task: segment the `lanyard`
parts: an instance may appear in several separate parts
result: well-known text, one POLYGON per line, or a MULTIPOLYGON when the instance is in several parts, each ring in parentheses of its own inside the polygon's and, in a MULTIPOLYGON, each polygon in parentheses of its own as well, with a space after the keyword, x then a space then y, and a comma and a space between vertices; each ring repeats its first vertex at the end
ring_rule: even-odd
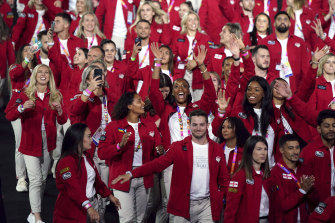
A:
POLYGON ((197 41, 195 38, 192 45, 191 51, 186 60, 189 60, 192 55, 193 55, 194 49, 196 45, 197 41))
POLYGON ((278 162, 277 161, 277 166, 278 166, 286 173, 291 176, 293 180, 297 183, 298 187, 301 188, 300 184, 298 180, 288 169, 278 162))
POLYGON ((143 58, 142 59, 139 65, 139 67, 141 67, 143 63, 144 63, 147 56, 149 52, 149 44, 148 47, 143 58))
POLYGON ((309 7, 311 7, 312 1, 313 0, 309 0, 308 3, 309 7))
MULTIPOLYGON (((235 167, 237 154, 237 146, 235 146, 233 157, 231 169, 230 174, 233 175, 235 167)), ((225 152, 226 145, 224 146, 224 150, 225 152)))
POLYGON ((105 122, 106 126, 107 125, 109 120, 108 110, 106 96, 103 96, 103 110, 105 122))
POLYGON ((171 74, 171 71, 169 69, 168 73, 169 71, 169 76, 171 80, 172 84, 173 82, 173 78, 171 74))
POLYGON ((141 140, 140 140, 135 150, 135 152, 138 152, 142 147, 142 145, 141 140))
POLYGON ((126 10, 128 10, 128 8, 126 4, 123 0, 120 0, 121 4, 124 8, 126 10))
POLYGON ((68 53, 68 49, 67 51, 66 49, 61 42, 59 38, 58 37, 60 45, 60 46, 65 54, 65 56, 66 56, 68 61, 71 68, 72 68, 72 65, 70 65, 72 63, 69 52, 68 53))
POLYGON ((264 11, 268 16, 269 14, 270 4, 270 0, 268 0, 267 3, 266 7, 264 11))
POLYGON ((169 15, 174 4, 175 0, 172 0, 172 1, 169 6, 168 11, 168 13, 169 15))
POLYGON ((88 48, 89 50, 92 46, 95 38, 95 35, 93 35, 93 37, 90 44, 89 44, 88 48))
POLYGON ((23 89, 27 88, 28 87, 30 82, 30 77, 25 83, 23 87, 23 89))
MULTIPOLYGON (((177 106, 177 110, 179 123, 180 127, 181 137, 185 136, 184 135, 183 130, 183 124, 182 117, 179 106, 177 106)), ((191 133, 190 130, 190 125, 188 117, 187 119, 187 123, 188 135, 192 134, 191 133)))

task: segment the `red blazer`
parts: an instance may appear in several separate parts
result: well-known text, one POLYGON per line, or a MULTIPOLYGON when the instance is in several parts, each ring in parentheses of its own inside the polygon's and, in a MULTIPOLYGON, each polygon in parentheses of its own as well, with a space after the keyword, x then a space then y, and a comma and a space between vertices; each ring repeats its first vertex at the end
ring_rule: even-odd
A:
MULTIPOLYGON (((321 200, 322 201, 331 196, 331 161, 330 152, 329 148, 324 146, 320 136, 318 134, 311 143, 308 144, 302 151, 300 156, 302 160, 302 165, 303 171, 309 175, 313 175, 315 178, 315 183, 312 191, 311 198, 309 201, 310 208, 313 210, 321 200)), ((335 154, 333 158, 335 159, 335 154)))
MULTIPOLYGON (((109 187, 121 191, 128 192, 130 187, 130 181, 123 184, 118 183, 114 185, 111 184, 112 180, 128 171, 132 170, 133 159, 134 157, 134 153, 135 133, 133 128, 129 125, 126 117, 121 120, 114 120, 106 126, 106 135, 103 141, 101 138, 100 141, 98 151, 98 155, 100 159, 105 160, 111 163, 109 173, 109 187), (117 144, 120 143, 124 134, 121 129, 122 129, 132 133, 129 138, 125 146, 119 150, 117 150, 117 144)), ((142 160, 143 164, 148 162, 158 155, 154 148, 161 145, 161 136, 155 124, 155 123, 148 121, 142 118, 138 126, 139 135, 141 140, 142 146, 142 160)), ((143 177, 145 188, 149 188, 153 187, 153 175, 143 177)))
POLYGON ((16 91, 21 90, 24 86, 25 82, 30 78, 31 73, 28 67, 24 68, 23 68, 21 64, 12 64, 9 69, 9 74, 11 82, 12 90, 16 91))
MULTIPOLYGON (((278 1, 276 0, 268 0, 267 2, 267 6, 269 10, 269 15, 272 23, 275 23, 274 22, 274 18, 276 14, 277 13, 286 9, 286 1, 282 1, 282 5, 281 10, 279 10, 278 5, 278 1)), ((256 0, 255 3, 254 11, 254 15, 258 15, 259 13, 264 12, 264 1, 262 0, 256 0)), ((272 25, 274 24, 270 24, 272 25)))
MULTIPOLYGON (((279 166, 275 165, 271 171, 271 175, 269 179, 269 182, 271 190, 270 201, 270 205, 271 209, 269 219, 270 222, 279 223, 285 222, 286 223, 296 223, 298 215, 298 207, 300 212, 300 223, 308 222, 308 211, 306 206, 306 200, 307 196, 300 192, 297 184, 292 177, 288 176, 279 166)), ((297 173, 294 172, 294 170, 288 168, 284 161, 282 159, 278 162, 281 164, 291 172, 300 182, 300 177, 304 174, 301 170, 300 165, 298 165, 297 173)))
MULTIPOLYGON (((151 174, 160 172, 172 164, 174 163, 172 175, 170 195, 168 203, 167 212, 177 216, 180 216, 190 220, 190 194, 193 166, 193 153, 192 136, 189 136, 181 141, 176 142, 172 144, 166 154, 140 167, 133 170, 132 174, 135 179, 142 176, 147 176, 151 174), (186 150, 182 148, 186 146, 186 150)), ((222 200, 227 191, 229 178, 223 152, 220 145, 209 139, 208 158, 210 178, 209 182, 210 198, 212 217, 213 221, 219 221, 223 204, 222 200)))
POLYGON ((209 62, 207 68, 210 72, 211 71, 215 72, 221 76, 222 74, 222 69, 223 65, 222 64, 224 60, 226 57, 226 55, 224 51, 225 49, 226 48, 222 47, 217 48, 212 45, 210 45, 209 48, 209 62))
MULTIPOLYGON (((81 99, 81 92, 71 99, 70 106, 69 119, 70 117, 71 124, 80 123, 85 123, 91 131, 92 136, 100 126, 102 117, 102 103, 99 97, 92 93, 87 102, 83 102, 81 99)), ((109 95, 108 90, 104 89, 104 92, 107 97, 107 107, 109 115, 113 114, 112 113, 112 108, 113 104, 108 96, 109 95)), ((96 145, 92 142, 91 146, 91 150, 88 151, 91 155, 93 157, 95 150, 96 145)))
POLYGON ((79 29, 79 24, 81 17, 79 15, 75 17, 70 14, 72 19, 69 31, 69 33, 75 35, 75 32, 78 27, 79 29))
POLYGON ((202 0, 201 6, 199 10, 200 24, 202 29, 209 35, 210 39, 210 40, 214 42, 214 44, 219 45, 220 43, 220 35, 219 35, 222 30, 222 28, 228 21, 228 20, 221 11, 219 7, 219 4, 220 0, 202 0))
MULTIPOLYGON (((189 42, 187 37, 186 34, 181 34, 178 36, 173 40, 172 49, 174 55, 175 65, 175 70, 174 75, 175 73, 176 78, 183 78, 186 70, 186 65, 187 61, 186 60, 188 56, 189 42), (184 69, 179 69, 178 67, 180 63, 185 64, 184 69)), ((197 41, 195 46, 193 55, 198 55, 198 47, 202 45, 204 45, 207 49, 208 51, 209 43, 209 39, 208 35, 197 32, 194 41, 197 41)), ((193 77, 192 88, 195 89, 203 89, 203 85, 202 74, 200 73, 200 69, 197 67, 191 71, 193 71, 193 77)), ((208 62, 208 56, 206 56, 205 64, 209 63, 208 62)))
POLYGON ((255 172, 253 168, 252 173, 253 180, 246 180, 245 169, 239 170, 230 182, 228 190, 227 199, 227 205, 224 212, 224 223, 237 222, 247 222, 254 223, 259 222, 259 214, 261 199, 262 185, 269 197, 270 193, 267 179, 263 179, 262 175, 255 172))
MULTIPOLYGON (((131 43, 126 41, 125 45, 125 49, 126 55, 123 55, 123 59, 125 59, 129 62, 127 63, 131 63, 130 61, 134 45, 134 41, 131 43)), ((151 50, 150 45, 152 43, 151 38, 150 38, 148 46, 149 48, 148 57, 149 55, 149 64, 150 70, 152 66, 153 68, 154 62, 154 55, 151 50)), ((136 59, 134 62, 137 64, 136 73, 139 69, 139 65, 141 61, 139 61, 139 56, 137 53, 136 58, 136 59)), ((143 69, 145 68, 140 68, 143 69)))
MULTIPOLYGON (((306 41, 307 47, 311 50, 317 49, 315 47, 316 41, 319 41, 316 36, 315 32, 311 27, 315 18, 315 15, 316 13, 306 6, 304 8, 303 6, 303 11, 301 15, 300 16, 301 26, 304 37, 305 43, 306 41)), ((293 20, 291 17, 290 23, 291 21, 290 32, 293 36, 294 35, 295 25, 296 20, 293 20)))
MULTIPOLYGON (((96 15, 98 19, 100 25, 100 29, 103 30, 104 34, 105 34, 107 39, 111 39, 113 34, 114 22, 116 10, 116 5, 117 1, 104 0, 100 0, 99 4, 95 12, 96 15)), ((139 6, 140 0, 135 0, 131 1, 131 0, 126 1, 127 0, 123 1, 126 5, 122 7, 124 18, 125 23, 127 27, 128 29, 132 23, 135 21, 136 14, 134 14, 135 8, 139 6), (131 18, 132 18, 131 22, 127 22, 127 17, 132 14, 131 18)))
MULTIPOLYGON (((13 28, 12 36, 12 40, 15 44, 15 50, 17 50, 22 46, 25 44, 29 44, 30 43, 34 33, 38 20, 38 14, 35 8, 30 8, 27 4, 22 13, 19 13, 19 17, 14 27, 13 28)), ((46 30, 48 30, 50 26, 49 22, 53 19, 53 17, 50 12, 51 11, 46 9, 44 17, 43 15, 43 20, 46 30)))
MULTIPOLYGON (((87 201, 89 199, 86 197, 87 175, 87 169, 85 165, 85 162, 83 157, 80 158, 80 167, 78 168, 79 159, 73 155, 69 155, 60 159, 57 165, 56 170, 56 186, 59 192, 55 205, 53 217, 53 223, 77 223, 86 222, 87 213, 86 209, 82 206, 83 202, 87 201)), ((107 186, 101 181, 100 175, 93 161, 87 153, 86 158, 89 163, 94 169, 96 176, 95 180, 94 187, 97 193, 104 197, 108 197, 111 193, 107 186)))
MULTIPOLYGON (((304 79, 306 74, 308 73, 309 67, 309 62, 311 58, 310 51, 308 51, 306 45, 302 39, 293 35, 289 35, 288 39, 287 48, 288 59, 292 69, 293 75, 289 78, 290 82, 290 86, 293 92, 297 92, 296 91, 299 87, 300 82, 304 79)), ((269 47, 270 54, 271 60, 269 70, 279 76, 279 72, 276 68, 276 65, 281 65, 281 45, 277 39, 274 33, 259 41, 259 45, 263 44, 269 47)))
POLYGON ((2 3, 0 5, 0 14, 3 18, 8 27, 11 28, 13 24, 14 14, 12 11, 11 7, 9 5, 6 1, 2 1, 2 3))
MULTIPOLYGON (((171 115, 177 112, 176 105, 172 106, 164 101, 162 94, 159 90, 159 80, 153 78, 151 85, 151 89, 149 94, 149 98, 154 108, 157 113, 161 118, 159 129, 161 133, 164 137, 162 138, 162 142, 165 149, 169 147, 171 143, 171 139, 169 126, 168 124, 170 116, 171 115)), ((200 100, 194 103, 190 102, 185 109, 185 113, 189 116, 190 112, 196 109, 203 109, 208 115, 210 112, 211 104, 215 102, 216 95, 214 87, 211 79, 204 81, 204 91, 202 96, 200 100)))
MULTIPOLYGON (((50 108, 49 103, 50 94, 49 90, 45 93, 43 101, 35 94, 36 99, 35 103, 35 107, 31 109, 26 109, 21 114, 18 110, 18 106, 23 105, 25 101, 29 100, 25 92, 21 92, 16 99, 15 104, 10 108, 6 114, 6 118, 10 121, 13 121, 19 118, 21 119, 22 128, 22 132, 21 143, 19 149, 20 152, 26 155, 34 156, 38 157, 42 156, 42 150, 43 146, 42 141, 42 132, 41 130, 42 120, 43 117, 46 131, 47 143, 48 151, 50 152, 55 149, 56 145, 56 135, 57 137, 56 120, 61 125, 67 121, 67 113, 63 110, 62 116, 59 116, 57 111, 50 108)), ((15 100, 15 97, 12 98, 15 100)))
POLYGON ((0 61, 0 78, 6 78, 7 69, 7 65, 8 63, 8 67, 12 64, 16 63, 15 62, 15 55, 11 39, 9 37, 9 39, 1 41, 0 44, 0 55, 2 55, 2 59, 0 61))
POLYGON ((320 76, 316 79, 316 83, 313 94, 312 95, 309 104, 313 106, 314 109, 318 110, 322 110, 330 108, 328 106, 333 99, 333 92, 335 89, 333 90, 330 82, 327 82, 323 75, 321 76, 320 76))
POLYGON ((170 1, 170 4, 168 4, 166 0, 159 0, 159 1, 161 4, 162 9, 169 14, 170 24, 175 25, 180 25, 180 19, 179 14, 180 4, 186 1, 184 0, 180 0, 170 1), (170 8, 170 12, 169 10, 170 8))
MULTIPOLYGON (((237 150, 236 161, 235 166, 233 172, 234 175, 237 171, 240 165, 242 159, 243 151, 243 147, 238 147, 237 150)), ((229 154, 229 156, 227 166, 228 173, 231 174, 232 164, 234 154, 234 150, 232 150, 229 154)), ((224 153, 225 146, 225 143, 224 141, 221 145, 221 147, 224 153)), ((233 176, 232 174, 231 177, 233 176)))
MULTIPOLYGON (((85 48, 89 49, 90 43, 88 43, 88 39, 83 37, 82 39, 84 42, 85 48)), ((103 38, 102 38, 96 34, 95 37, 97 39, 97 43, 99 47, 100 45, 100 44, 103 38)))
POLYGON ((335 196, 334 196, 327 198, 324 202, 320 202, 318 206, 310 216, 309 221, 309 223, 314 223, 327 222, 334 223, 335 221, 335 196))
MULTIPOLYGON (((70 35, 68 39, 67 45, 69 52, 72 66, 73 64, 73 58, 76 52, 76 48, 87 48, 87 44, 85 44, 85 41, 71 34, 70 35)), ((62 54, 61 53, 60 43, 58 38, 56 34, 54 36, 54 46, 51 48, 54 48, 58 50, 58 54, 62 54)))

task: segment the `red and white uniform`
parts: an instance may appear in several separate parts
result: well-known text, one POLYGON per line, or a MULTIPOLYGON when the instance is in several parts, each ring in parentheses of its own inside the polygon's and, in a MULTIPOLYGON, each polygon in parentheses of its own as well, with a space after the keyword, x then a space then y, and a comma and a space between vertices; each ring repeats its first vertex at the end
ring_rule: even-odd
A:
POLYGON ((6 40, 2 40, 0 43, 0 54, 2 57, 2 59, 0 61, 0 79, 2 79, 6 78, 7 69, 7 65, 8 63, 8 67, 12 64, 16 63, 15 62, 15 55, 11 39, 10 38, 6 40))
MULTIPOLYGON (((87 216, 87 210, 81 205, 88 200, 86 195, 87 177, 87 168, 83 157, 80 158, 80 170, 78 167, 78 157, 69 155, 59 160, 56 170, 56 186, 59 191, 55 206, 53 217, 55 223, 59 223, 63 222, 72 223, 86 222, 87 216)), ((99 173, 92 159, 86 153, 86 158, 88 162, 94 170, 95 174, 95 183, 93 184, 97 194, 100 194, 103 198, 108 196, 112 193, 102 181, 100 177, 99 173)))
POLYGON ((320 202, 313 212, 310 216, 309 221, 309 223, 316 223, 327 222, 334 223, 335 221, 335 196, 334 196, 327 198, 324 202, 320 202))
MULTIPOLYGON (((133 160, 134 160, 135 142, 135 133, 133 127, 128 122, 126 117, 121 120, 114 120, 109 124, 107 125, 105 138, 100 140, 98 151, 98 155, 100 159, 110 163, 109 176, 108 184, 110 188, 126 192, 128 192, 130 187, 130 181, 122 184, 119 183, 112 185, 111 181, 120 175, 128 171, 132 170, 133 160), (121 142, 123 136, 125 131, 132 133, 129 138, 125 146, 119 150, 117 148, 117 144, 121 142)), ((142 118, 138 124, 138 131, 141 143, 142 157, 142 163, 145 164, 154 158, 157 154, 154 148, 157 146, 161 145, 161 137, 155 124, 142 118)), ((148 175, 143 178, 145 188, 149 188, 153 187, 153 175, 148 175)))
POLYGON ((237 222, 252 222, 254 223, 259 222, 259 218, 262 194, 262 190, 264 189, 268 197, 270 194, 268 183, 268 179, 263 179, 263 174, 257 174, 253 168, 252 171, 252 180, 246 179, 245 171, 246 170, 242 169, 235 174, 230 182, 227 195, 227 205, 224 212, 224 223, 237 222))
POLYGON ((34 108, 26 109, 21 113, 18 110, 18 106, 23 105, 25 101, 29 100, 25 92, 21 92, 16 99, 16 103, 10 108, 6 114, 6 118, 10 121, 14 121, 19 118, 21 119, 22 129, 22 134, 21 143, 18 151, 25 155, 34 156, 38 157, 42 156, 42 132, 41 128, 42 124, 42 118, 44 122, 47 140, 47 147, 49 152, 55 149, 56 145, 56 138, 57 132, 55 119, 61 125, 67 121, 67 115, 64 109, 61 116, 59 116, 57 111, 50 108, 49 103, 50 94, 49 90, 45 93, 43 101, 35 94, 36 99, 34 108))
MULTIPOLYGON (((275 165, 271 171, 271 175, 269 179, 270 189, 271 187, 270 204, 271 209, 269 222, 281 223, 284 222, 290 223, 294 223, 298 222, 298 218, 300 219, 300 222, 308 222, 308 211, 306 207, 306 193, 303 193, 297 183, 291 175, 286 172, 279 166, 275 165), (298 217, 298 212, 300 214, 298 217)), ((299 164, 296 171, 289 169, 282 159, 278 162, 281 164, 300 182, 300 178, 303 174, 299 164)))
MULTIPOLYGON (((172 164, 174 164, 173 167, 171 187, 167 210, 168 213, 190 219, 190 193, 193 169, 193 154, 192 135, 183 140, 173 143, 168 150, 166 154, 154 160, 153 161, 133 170, 132 174, 135 178, 143 176, 147 176, 156 172, 160 172, 172 164)), ((226 163, 220 145, 209 139, 208 146, 208 160, 210 177, 209 178, 209 186, 211 210, 213 221, 219 221, 223 204, 222 200, 227 191, 229 176, 226 167, 226 163)))
POLYGON ((30 78, 31 72, 27 65, 26 69, 25 67, 24 69, 21 64, 12 64, 9 69, 9 74, 11 82, 12 90, 16 92, 22 90, 27 80, 30 78))
POLYGON ((13 24, 14 14, 12 11, 11 7, 9 5, 6 1, 2 1, 0 4, 0 14, 3 18, 8 27, 11 28, 13 24))

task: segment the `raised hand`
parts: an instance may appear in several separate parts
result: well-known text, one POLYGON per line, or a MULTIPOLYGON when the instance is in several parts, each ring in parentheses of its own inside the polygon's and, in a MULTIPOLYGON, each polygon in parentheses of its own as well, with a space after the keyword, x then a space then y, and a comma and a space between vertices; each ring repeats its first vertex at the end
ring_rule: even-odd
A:
POLYGON ((121 142, 120 141, 119 145, 121 148, 125 146, 128 141, 129 138, 131 134, 131 132, 126 132, 123 136, 121 142))
POLYGON ((316 49, 312 57, 312 61, 318 62, 321 58, 327 54, 330 48, 329 46, 324 46, 320 51, 319 48, 316 49))
POLYGON ((194 59, 197 63, 199 67, 201 65, 203 64, 207 54, 207 50, 205 46, 203 45, 199 46, 201 47, 198 46, 198 53, 197 57, 194 53, 194 59))
POLYGON ((226 101, 225 92, 223 89, 219 89, 218 96, 218 103, 220 111, 225 112, 227 107, 228 107, 229 103, 231 98, 229 97, 226 101))
POLYGON ((322 38, 324 35, 323 29, 321 23, 320 19, 315 19, 317 20, 313 21, 313 25, 311 26, 314 31, 315 31, 317 36, 320 38, 322 38))
POLYGON ((276 90, 278 94, 285 98, 289 98, 292 97, 292 92, 289 86, 286 82, 280 81, 276 81, 275 86, 274 84, 274 89, 276 90))
POLYGON ((101 77, 97 76, 96 77, 89 81, 89 85, 87 89, 92 92, 97 89, 101 88, 103 84, 103 80, 96 80, 101 77))
POLYGON ((129 173, 125 173, 127 174, 120 175, 112 181, 112 183, 113 185, 119 182, 120 181, 121 181, 120 184, 122 184, 130 180, 132 177, 129 173))
POLYGON ((163 57, 163 55, 160 50, 157 42, 153 42, 151 45, 151 50, 154 55, 154 57, 158 59, 162 59, 163 57))
POLYGON ((314 176, 310 176, 302 175, 304 176, 300 177, 300 181, 301 189, 302 189, 306 192, 309 192, 312 187, 314 184, 315 180, 314 176))

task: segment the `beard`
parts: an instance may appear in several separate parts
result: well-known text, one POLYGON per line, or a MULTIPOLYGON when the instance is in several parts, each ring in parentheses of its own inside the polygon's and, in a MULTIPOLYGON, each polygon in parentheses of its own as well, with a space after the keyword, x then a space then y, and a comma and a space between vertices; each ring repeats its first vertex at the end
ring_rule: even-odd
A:
POLYGON ((263 64, 260 64, 256 63, 256 65, 260 70, 267 71, 269 67, 270 66, 265 67, 261 65, 263 64))
POLYGON ((42 48, 39 49, 43 52, 43 53, 48 54, 48 50, 47 50, 42 47, 42 48))
POLYGON ((289 29, 289 27, 283 24, 282 24, 278 26, 277 25, 276 29, 278 32, 283 33, 287 32, 289 29))

